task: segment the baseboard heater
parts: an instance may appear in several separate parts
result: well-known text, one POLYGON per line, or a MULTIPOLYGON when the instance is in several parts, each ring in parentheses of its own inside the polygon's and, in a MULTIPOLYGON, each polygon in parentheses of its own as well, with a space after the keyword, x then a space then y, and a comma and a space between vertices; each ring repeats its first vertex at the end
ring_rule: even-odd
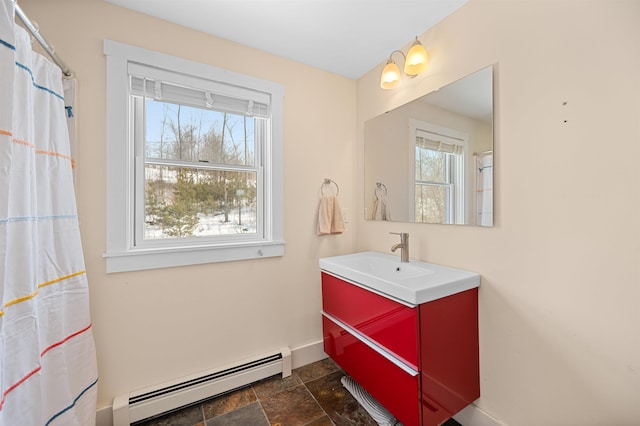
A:
POLYGON ((277 352, 262 355, 235 363, 223 366, 217 369, 203 372, 137 391, 117 396, 113 402, 113 426, 123 426, 189 405, 251 384, 265 378, 280 374, 284 377, 291 376, 291 351, 286 347, 277 352))

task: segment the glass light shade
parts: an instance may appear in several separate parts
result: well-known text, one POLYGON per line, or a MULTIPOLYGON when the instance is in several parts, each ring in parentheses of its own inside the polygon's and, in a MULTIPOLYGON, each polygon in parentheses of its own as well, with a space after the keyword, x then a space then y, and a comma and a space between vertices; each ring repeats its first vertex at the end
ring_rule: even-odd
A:
POLYGON ((428 56, 426 50, 419 40, 416 39, 412 45, 406 57, 404 69, 405 74, 413 76, 423 73, 427 69, 428 65, 428 56))
POLYGON ((380 87, 383 89, 390 89, 395 88, 399 84, 401 76, 400 71, 398 67, 394 61, 388 60, 382 72, 381 76, 380 87))

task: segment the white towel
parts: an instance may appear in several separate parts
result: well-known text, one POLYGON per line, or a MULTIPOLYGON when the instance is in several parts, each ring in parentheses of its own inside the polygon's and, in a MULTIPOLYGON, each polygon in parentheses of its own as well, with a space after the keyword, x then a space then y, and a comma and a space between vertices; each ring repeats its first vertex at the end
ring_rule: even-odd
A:
POLYGON ((323 196, 320 201, 318 212, 318 218, 317 233, 318 235, 339 234, 345 231, 345 227, 340 206, 336 196, 330 195, 332 196, 323 196))
POLYGON ((391 221, 391 217, 390 210, 388 202, 385 198, 376 198, 373 203, 371 219, 374 220, 391 221))

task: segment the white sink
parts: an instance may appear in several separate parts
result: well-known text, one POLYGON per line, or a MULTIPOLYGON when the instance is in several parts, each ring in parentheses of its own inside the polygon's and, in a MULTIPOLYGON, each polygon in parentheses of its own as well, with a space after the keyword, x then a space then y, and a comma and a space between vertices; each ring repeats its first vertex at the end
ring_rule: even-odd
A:
POLYGON ((320 270, 328 273, 410 305, 417 305, 477 287, 481 284, 479 274, 420 261, 412 260, 403 263, 398 256, 376 252, 362 252, 347 255, 324 258, 319 259, 320 270))

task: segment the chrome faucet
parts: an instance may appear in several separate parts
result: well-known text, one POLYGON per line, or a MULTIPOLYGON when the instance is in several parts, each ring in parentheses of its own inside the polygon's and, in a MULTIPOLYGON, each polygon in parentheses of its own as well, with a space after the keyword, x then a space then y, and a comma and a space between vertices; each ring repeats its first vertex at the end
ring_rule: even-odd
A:
POLYGON ((391 247, 391 251, 394 252, 399 248, 401 249, 401 262, 409 262, 409 233, 400 233, 390 232, 390 234, 400 235, 400 243, 396 244, 391 247))

